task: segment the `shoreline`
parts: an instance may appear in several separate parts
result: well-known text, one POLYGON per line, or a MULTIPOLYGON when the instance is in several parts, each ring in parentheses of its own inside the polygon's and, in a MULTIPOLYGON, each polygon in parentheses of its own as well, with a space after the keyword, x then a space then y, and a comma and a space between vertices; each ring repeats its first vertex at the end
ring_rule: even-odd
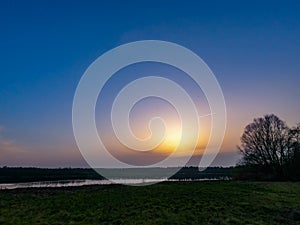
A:
POLYGON ((1 189, 0 187, 0 193, 9 192, 31 192, 50 191, 64 191, 68 190, 72 191, 72 190, 93 189, 103 189, 117 187, 124 187, 128 186, 135 187, 149 186, 157 184, 179 184, 202 183, 209 183, 213 182, 215 183, 219 181, 220 182, 232 182, 232 180, 218 179, 208 179, 204 180, 175 180, 167 180, 159 182, 154 183, 142 184, 131 184, 129 185, 117 183, 97 184, 84 185, 72 186, 48 187, 47 186, 39 187, 28 187, 5 189, 6 188, 1 189))

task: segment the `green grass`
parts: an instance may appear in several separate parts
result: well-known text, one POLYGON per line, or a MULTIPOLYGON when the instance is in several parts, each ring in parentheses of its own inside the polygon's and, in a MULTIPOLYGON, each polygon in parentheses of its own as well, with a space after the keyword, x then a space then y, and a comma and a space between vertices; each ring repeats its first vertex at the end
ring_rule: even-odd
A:
POLYGON ((36 189, 5 191, 0 191, 0 224, 24 225, 29 224, 64 224, 140 224, 300 224, 299 216, 300 210, 300 183, 229 182, 221 181, 214 182, 185 182, 163 183, 150 186, 137 187, 125 186, 105 186, 59 189, 36 189))

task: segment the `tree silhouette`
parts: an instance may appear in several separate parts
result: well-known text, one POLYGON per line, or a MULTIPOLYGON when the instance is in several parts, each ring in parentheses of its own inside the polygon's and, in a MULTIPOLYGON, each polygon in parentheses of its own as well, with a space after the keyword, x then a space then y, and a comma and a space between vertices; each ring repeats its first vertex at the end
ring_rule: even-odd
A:
POLYGON ((290 134, 292 138, 292 141, 291 146, 293 155, 292 156, 290 169, 290 173, 296 180, 300 180, 300 124, 299 122, 298 126, 291 129, 290 134))
POLYGON ((289 177, 291 172, 294 173, 293 168, 295 169, 296 164, 299 159, 298 158, 299 152, 300 126, 290 129, 286 124, 275 115, 271 114, 272 115, 267 115, 262 118, 257 118, 251 123, 247 125, 241 138, 241 145, 238 147, 243 156, 241 163, 243 165, 259 168, 272 174, 278 178, 289 177))

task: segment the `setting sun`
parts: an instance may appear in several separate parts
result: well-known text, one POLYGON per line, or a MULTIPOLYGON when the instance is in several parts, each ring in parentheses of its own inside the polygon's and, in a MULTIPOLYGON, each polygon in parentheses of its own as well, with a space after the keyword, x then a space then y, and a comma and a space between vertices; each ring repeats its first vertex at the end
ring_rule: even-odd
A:
POLYGON ((178 129, 176 130, 167 131, 165 137, 165 138, 162 144, 162 147, 166 147, 165 148, 174 150, 180 143, 182 134, 181 133, 181 129, 178 129))

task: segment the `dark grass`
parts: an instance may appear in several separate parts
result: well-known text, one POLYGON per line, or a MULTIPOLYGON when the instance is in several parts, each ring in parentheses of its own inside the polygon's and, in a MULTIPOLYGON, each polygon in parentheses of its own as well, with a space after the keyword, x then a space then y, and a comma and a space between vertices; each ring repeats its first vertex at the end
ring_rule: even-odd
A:
POLYGON ((299 214, 300 210, 300 183, 279 182, 275 183, 267 182, 255 182, 214 181, 210 182, 167 182, 149 186, 137 187, 116 185, 108 186, 98 186, 56 189, 32 189, 0 191, 0 224, 24 225, 29 224, 107 224, 300 224, 299 214))

